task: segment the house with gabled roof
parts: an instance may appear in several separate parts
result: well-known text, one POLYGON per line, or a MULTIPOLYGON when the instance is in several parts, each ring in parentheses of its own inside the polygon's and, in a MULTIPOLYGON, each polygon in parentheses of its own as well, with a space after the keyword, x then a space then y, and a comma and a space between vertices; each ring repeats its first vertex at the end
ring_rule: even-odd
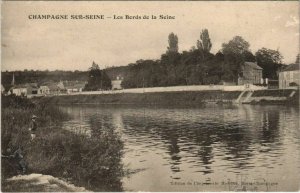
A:
POLYGON ((239 75, 238 81, 238 85, 251 84, 261 84, 262 78, 262 70, 263 70, 259 65, 258 67, 257 63, 251 62, 244 62, 241 67, 241 72, 239 75))
POLYGON ((86 82, 82 81, 65 81, 63 82, 64 86, 64 87, 67 93, 69 94, 71 93, 82 92, 86 84, 86 82))
POLYGON ((13 94, 17 96, 22 96, 35 95, 39 94, 39 89, 37 84, 35 83, 27 83, 25 84, 17 85, 13 86, 10 90, 10 93, 13 94))
POLYGON ((295 63, 287 66, 280 72, 279 73, 279 87, 280 89, 284 89, 294 87, 299 88, 300 84, 300 71, 299 64, 295 63))

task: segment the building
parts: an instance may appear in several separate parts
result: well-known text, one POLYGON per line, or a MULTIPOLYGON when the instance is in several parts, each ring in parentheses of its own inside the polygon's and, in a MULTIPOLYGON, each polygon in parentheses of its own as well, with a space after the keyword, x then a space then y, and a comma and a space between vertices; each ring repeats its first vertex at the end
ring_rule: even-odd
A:
POLYGON ((244 63, 241 68, 241 72, 239 77, 238 80, 238 85, 251 84, 261 84, 262 78, 262 69, 261 67, 256 64, 258 63, 250 62, 244 62, 244 63))
POLYGON ((59 82, 55 82, 49 81, 51 82, 48 82, 41 84, 40 89, 41 94, 46 95, 57 95, 63 93, 65 93, 65 89, 63 83, 61 82, 57 83, 59 82))
POLYGON ((300 83, 300 75, 299 64, 290 64, 280 72, 279 73, 279 87, 280 89, 284 89, 294 87, 299 87, 300 83))
POLYGON ((40 94, 38 85, 36 84, 38 83, 29 83, 25 84, 25 85, 27 89, 27 95, 35 95, 40 94))
POLYGON ((57 85, 61 90, 65 90, 65 87, 63 82, 61 80, 57 85))
POLYGON ((10 93, 17 96, 27 96, 27 87, 24 85, 17 85, 15 86, 10 89, 10 93))
POLYGON ((79 92, 82 92, 86 84, 86 82, 80 81, 65 81, 64 83, 64 87, 67 93, 67 94, 79 92))
POLYGON ((39 91, 40 89, 40 94, 45 95, 49 95, 50 93, 50 88, 48 86, 44 85, 42 85, 41 87, 40 85, 39 91))
POLYGON ((10 93, 13 94, 17 96, 22 96, 35 95, 40 94, 39 89, 36 83, 25 83, 27 84, 17 85, 13 86, 10 90, 10 93))
POLYGON ((112 90, 121 90, 122 88, 121 84, 123 79, 122 77, 117 76, 116 80, 112 80, 112 90))

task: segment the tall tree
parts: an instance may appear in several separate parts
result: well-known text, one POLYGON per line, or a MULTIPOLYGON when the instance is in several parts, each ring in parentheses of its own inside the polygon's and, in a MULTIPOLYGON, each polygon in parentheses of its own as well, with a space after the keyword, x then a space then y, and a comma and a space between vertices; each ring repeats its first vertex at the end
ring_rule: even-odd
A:
POLYGON ((93 91, 105 89, 106 90, 111 88, 111 83, 108 82, 111 82, 109 78, 106 73, 100 70, 99 65, 94 62, 93 62, 92 66, 89 69, 88 82, 85 87, 85 90, 88 90, 93 91))
POLYGON ((222 51, 224 55, 233 54, 238 55, 242 55, 247 51, 249 51, 250 44, 246 41, 240 36, 235 36, 234 38, 227 43, 223 43, 222 46, 222 51))
POLYGON ((278 77, 278 71, 282 65, 282 61, 283 57, 278 50, 274 50, 265 48, 260 48, 256 53, 257 64, 263 68, 263 78, 277 79, 278 77))
POLYGON ((167 49, 167 53, 178 53, 178 39, 177 34, 176 36, 173 32, 171 33, 170 33, 168 37, 168 41, 169 45, 167 49))
POLYGON ((202 30, 202 31, 200 35, 200 40, 197 40, 197 47, 200 51, 204 52, 208 52, 206 53, 210 52, 211 48, 212 48, 212 44, 210 39, 209 34, 207 29, 206 29, 202 30))
POLYGON ((234 38, 227 43, 223 43, 222 46, 222 51, 224 55, 224 59, 225 63, 224 66, 226 66, 226 79, 232 81, 237 82, 239 75, 241 71, 241 66, 249 57, 249 59, 253 59, 255 57, 251 57, 251 53, 249 49, 250 45, 249 43, 240 36, 235 36, 234 38))
POLYGON ((105 70, 101 70, 101 82, 102 80, 101 85, 101 89, 108 90, 110 90, 112 87, 111 79, 110 79, 105 70))

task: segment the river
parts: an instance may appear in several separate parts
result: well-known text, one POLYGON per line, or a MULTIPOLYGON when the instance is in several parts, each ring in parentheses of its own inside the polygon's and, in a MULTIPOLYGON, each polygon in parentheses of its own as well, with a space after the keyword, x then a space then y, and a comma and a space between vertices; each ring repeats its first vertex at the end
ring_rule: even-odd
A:
POLYGON ((261 191, 294 191, 299 190, 300 178, 300 141, 299 118, 299 108, 281 106, 237 105, 216 105, 212 104, 198 107, 164 107, 150 106, 144 107, 109 105, 86 105, 62 106, 61 109, 69 113, 72 118, 64 123, 62 128, 76 132, 80 127, 81 134, 90 135, 90 117, 94 117, 101 127, 110 127, 120 134, 124 145, 124 155, 122 159, 124 165, 131 173, 122 179, 122 184, 124 191, 261 191))

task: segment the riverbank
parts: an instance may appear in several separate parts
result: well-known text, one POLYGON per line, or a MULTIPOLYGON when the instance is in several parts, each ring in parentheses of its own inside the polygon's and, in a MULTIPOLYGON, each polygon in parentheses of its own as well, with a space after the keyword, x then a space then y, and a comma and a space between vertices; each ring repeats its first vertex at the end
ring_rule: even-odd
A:
POLYGON ((38 99, 46 103, 57 104, 118 104, 141 105, 175 105, 179 106, 183 105, 199 105, 207 103, 237 103, 258 104, 256 103, 267 104, 271 103, 278 104, 299 104, 299 91, 290 89, 288 90, 280 90, 259 90, 251 91, 253 90, 237 91, 208 90, 206 91, 186 91, 166 92, 132 93, 103 94, 89 94, 71 95, 51 96, 45 97, 38 99))
POLYGON ((20 190, 23 192, 89 192, 83 187, 77 187, 62 180, 49 175, 35 174, 31 174, 27 175, 20 175, 12 177, 6 180, 6 183, 4 183, 4 187, 1 188, 7 192, 19 192, 20 190))
MULTIPOLYGON (((68 115, 64 113, 57 108, 50 104, 44 103, 41 101, 33 103, 29 99, 10 96, 2 96, 1 120, 1 131, 2 155, 9 155, 20 148, 27 166, 26 174, 37 173, 65 179, 73 184, 77 186, 81 186, 93 191, 122 191, 121 177, 124 175, 123 168, 121 161, 123 145, 119 135, 111 128, 107 128, 95 124, 91 131, 88 135, 75 133, 61 129, 61 125, 64 120, 68 120, 68 115), (30 141, 30 134, 28 130, 32 114, 39 116, 37 120, 38 124, 37 137, 32 141, 30 141), (9 148, 12 152, 5 151, 9 148)), ((1 163, 2 167, 1 178, 2 192, 11 191, 12 186, 17 186, 13 183, 8 180, 19 173, 16 160, 2 158, 1 163)), ((90 122, 94 122, 93 118, 91 118, 90 122)), ((16 191, 24 191, 20 186, 21 189, 16 191)))
POLYGON ((119 104, 139 104, 137 105, 147 104, 178 105, 201 104, 205 102, 231 101, 235 100, 239 95, 242 91, 230 91, 226 92, 222 91, 178 91, 176 92, 166 92, 144 93, 126 93, 98 95, 68 95, 47 97, 41 98, 41 100, 48 103, 57 104, 119 104))

